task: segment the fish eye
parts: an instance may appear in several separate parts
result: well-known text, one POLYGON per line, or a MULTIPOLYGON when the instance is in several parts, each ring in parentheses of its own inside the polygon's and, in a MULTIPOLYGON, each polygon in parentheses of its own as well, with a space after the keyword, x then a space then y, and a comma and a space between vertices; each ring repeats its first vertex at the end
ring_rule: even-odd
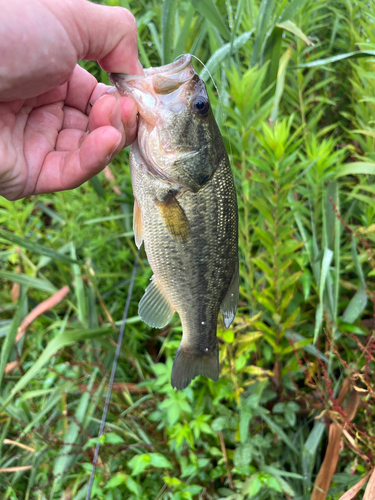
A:
POLYGON ((201 116, 205 116, 208 114, 210 106, 208 99, 204 97, 200 96, 195 96, 197 97, 194 97, 191 104, 193 112, 201 116))

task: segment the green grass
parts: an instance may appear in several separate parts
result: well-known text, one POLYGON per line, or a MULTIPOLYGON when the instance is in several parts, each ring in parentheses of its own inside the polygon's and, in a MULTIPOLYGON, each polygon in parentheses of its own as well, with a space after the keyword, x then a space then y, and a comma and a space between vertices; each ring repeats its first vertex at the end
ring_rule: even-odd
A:
MULTIPOLYGON (((216 383, 201 377, 183 392, 173 391, 169 383, 173 358, 182 336, 178 317, 162 331, 151 329, 138 318, 137 306, 152 273, 142 250, 104 436, 92 496, 96 500, 141 499, 311 499, 313 485, 327 449, 327 423, 334 421, 344 428, 345 415, 339 393, 348 376, 359 391, 360 402, 352 423, 347 423, 343 446, 327 498, 337 499, 371 470, 375 453, 374 398, 375 218, 375 113, 373 4, 345 1, 200 0, 171 2, 108 0, 107 4, 127 6, 138 18, 140 59, 145 66, 167 63, 183 52, 190 52, 206 63, 216 87, 205 69, 195 62, 207 84, 213 108, 227 146, 236 183, 240 218, 240 300, 238 314, 230 331, 219 324, 221 379, 216 383)), ((76 190, 11 202, 0 199, 0 490, 3 500, 84 499, 120 324, 136 252, 132 231, 133 200, 128 165, 128 152, 123 151, 110 166, 119 193, 103 173, 76 190), (67 285, 70 289, 64 298, 35 319, 15 345, 18 328, 29 312, 67 285)), ((107 77, 95 63, 83 62, 83 66, 104 82, 107 77)))

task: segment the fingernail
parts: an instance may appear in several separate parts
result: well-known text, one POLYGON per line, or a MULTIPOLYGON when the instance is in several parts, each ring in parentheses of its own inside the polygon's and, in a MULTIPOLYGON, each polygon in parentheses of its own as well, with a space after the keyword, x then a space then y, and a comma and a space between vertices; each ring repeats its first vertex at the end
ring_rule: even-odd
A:
POLYGON ((120 104, 120 100, 118 99, 117 98, 113 109, 111 113, 109 118, 112 126, 121 132, 122 128, 121 115, 120 104))
POLYGON ((138 59, 138 74, 142 76, 144 76, 144 70, 142 65, 140 61, 138 59))

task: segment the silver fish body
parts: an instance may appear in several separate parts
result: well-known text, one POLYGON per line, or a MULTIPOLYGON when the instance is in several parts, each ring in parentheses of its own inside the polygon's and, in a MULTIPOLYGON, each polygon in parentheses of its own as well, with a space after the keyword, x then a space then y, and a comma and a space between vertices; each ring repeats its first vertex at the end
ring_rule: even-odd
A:
POLYGON ((134 218, 134 231, 138 247, 144 241, 146 253, 154 275, 139 305, 139 314, 148 325, 160 328, 167 324, 176 310, 179 314, 183 330, 183 337, 173 365, 171 382, 173 387, 184 389, 196 375, 205 375, 216 381, 219 376, 218 345, 216 336, 218 313, 222 312, 225 326, 229 327, 236 313, 238 298, 238 220, 235 188, 227 154, 218 128, 211 111, 205 87, 193 68, 189 54, 178 61, 167 66, 146 70, 145 77, 110 75, 120 93, 134 98, 138 105, 139 117, 138 139, 130 149, 130 170, 135 201, 134 218))

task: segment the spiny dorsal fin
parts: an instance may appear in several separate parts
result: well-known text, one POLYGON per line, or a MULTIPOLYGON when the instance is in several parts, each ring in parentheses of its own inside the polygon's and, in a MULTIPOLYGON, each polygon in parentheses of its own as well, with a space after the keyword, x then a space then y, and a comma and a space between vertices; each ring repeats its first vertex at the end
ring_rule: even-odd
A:
POLYGON ((157 328, 162 328, 168 324, 174 313, 174 311, 156 281, 154 276, 152 276, 151 281, 144 294, 139 304, 138 312, 143 321, 150 326, 157 328))
POLYGON ((229 286, 226 294, 220 306, 220 310, 224 321, 225 327, 228 328, 232 322, 236 314, 239 297, 239 266, 237 261, 235 270, 232 277, 231 282, 229 286))
POLYGON ((134 199, 133 220, 133 227, 135 242, 135 243, 138 249, 141 245, 143 240, 143 232, 142 223, 141 212, 138 203, 136 199, 134 199))
POLYGON ((171 191, 170 191, 162 201, 156 200, 156 204, 163 218, 164 223, 175 240, 178 241, 184 242, 188 240, 190 236, 190 229, 188 221, 185 214, 178 201, 171 191))

